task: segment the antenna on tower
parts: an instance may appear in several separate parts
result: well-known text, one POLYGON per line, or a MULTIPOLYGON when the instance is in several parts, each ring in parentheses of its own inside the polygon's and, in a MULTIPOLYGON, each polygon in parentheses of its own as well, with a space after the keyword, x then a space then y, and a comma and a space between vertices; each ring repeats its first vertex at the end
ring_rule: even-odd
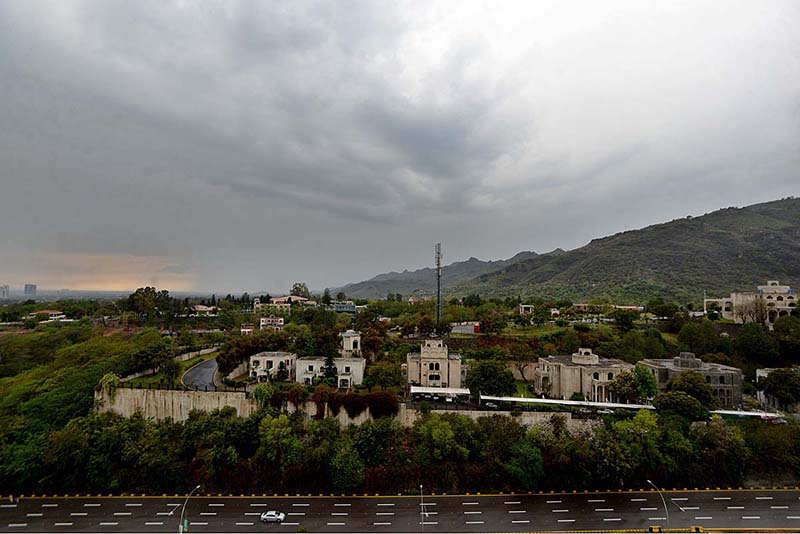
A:
POLYGON ((436 243, 435 248, 436 274, 437 287, 436 296, 436 326, 437 332, 441 333, 441 279, 442 269, 441 262, 442 258, 441 251, 441 243, 436 243))

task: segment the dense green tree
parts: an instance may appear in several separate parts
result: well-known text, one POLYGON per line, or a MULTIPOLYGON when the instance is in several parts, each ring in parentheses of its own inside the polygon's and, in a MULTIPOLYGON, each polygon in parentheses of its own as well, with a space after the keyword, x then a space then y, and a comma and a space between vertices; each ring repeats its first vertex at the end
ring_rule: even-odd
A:
POLYGON ((687 370, 669 380, 666 385, 667 391, 681 391, 691 396, 699 401, 701 405, 709 409, 716 409, 719 404, 719 399, 715 394, 713 389, 702 374, 693 370, 687 370))
POLYGON ((682 391, 667 391, 656 396, 653 403, 659 413, 674 414, 685 418, 690 421, 694 421, 707 420, 709 416, 709 411, 694 397, 682 391))
POLYGON ((763 388, 765 393, 773 397, 783 406, 788 406, 800 402, 800 372, 796 369, 784 368, 786 369, 776 369, 770 372, 768 376, 763 381, 763 388))
POLYGON ((350 440, 345 439, 340 441, 331 463, 331 467, 333 487, 339 491, 351 491, 361 487, 364 480, 364 462, 357 451, 353 446, 350 440))
POLYGON ((750 361, 768 365, 775 363, 779 356, 779 352, 777 343, 766 327, 760 324, 752 323, 748 323, 743 325, 737 334, 734 345, 736 353, 741 357, 750 361))
POLYGON ((516 390, 516 386, 513 375, 505 362, 496 360, 479 360, 470 363, 466 379, 466 384, 474 396, 480 393, 486 395, 511 396, 516 390))
POLYGON ((785 316, 776 320, 773 326, 773 330, 778 346, 781 358, 786 362, 796 362, 800 361, 800 318, 792 316, 785 316))
POLYGON ((310 291, 305 283, 301 282, 297 282, 293 284, 289 295, 302 297, 307 299, 311 297, 310 291))
POLYGON ((609 392, 613 395, 614 399, 620 402, 637 403, 644 403, 655 396, 657 391, 657 385, 655 380, 651 373, 646 369, 638 365, 631 370, 619 373, 614 379, 609 387, 609 392))
POLYGON ((386 389, 403 385, 405 379, 401 367, 394 363, 388 361, 375 363, 367 367, 365 381, 368 385, 375 386, 386 389))
POLYGON ((617 327, 623 332, 628 332, 634 328, 634 323, 639 317, 639 312, 631 310, 617 309, 612 312, 609 315, 614 321, 617 327))

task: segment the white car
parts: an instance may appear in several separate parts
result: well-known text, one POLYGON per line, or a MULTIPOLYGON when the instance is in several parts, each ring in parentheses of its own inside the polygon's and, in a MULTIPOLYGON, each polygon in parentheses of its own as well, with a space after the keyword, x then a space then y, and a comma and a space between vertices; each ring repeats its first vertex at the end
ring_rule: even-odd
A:
POLYGON ((278 523, 282 523, 286 517, 285 513, 277 511, 271 510, 261 514, 260 519, 262 522, 269 523, 274 522, 278 523))

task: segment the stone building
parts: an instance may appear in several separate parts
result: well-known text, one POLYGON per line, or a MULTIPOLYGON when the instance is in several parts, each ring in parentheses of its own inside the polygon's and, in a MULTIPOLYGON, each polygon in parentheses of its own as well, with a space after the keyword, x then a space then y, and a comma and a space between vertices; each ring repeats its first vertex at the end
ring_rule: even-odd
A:
POLYGON ((632 365, 617 359, 605 358, 593 353, 591 349, 581 348, 573 355, 553 355, 543 358, 539 358, 537 366, 534 371, 534 384, 539 392, 551 398, 562 399, 569 399, 575 394, 581 394, 586 400, 598 402, 613 402, 608 389, 609 385, 621 372, 631 369, 632 365))
POLYGON ((742 371, 735 367, 714 363, 706 363, 696 357, 694 353, 682 352, 679 356, 671 359, 643 359, 638 363, 651 371, 658 384, 659 389, 665 389, 667 383, 670 379, 690 370, 695 371, 703 375, 719 399, 723 407, 739 407, 742 403, 742 371))
POLYGON ((704 311, 708 311, 709 305, 716 306, 722 317, 740 324, 747 322, 763 322, 771 326, 778 318, 789 315, 797 310, 798 295, 789 285, 782 285, 777 281, 771 280, 765 285, 757 286, 756 292, 733 292, 726 298, 718 298, 704 299, 704 311))
MULTIPOLYGON (((343 390, 362 383, 365 367, 365 359, 358 357, 337 357, 332 359, 337 375, 337 386, 343 390)), ((325 358, 321 357, 312 356, 298 358, 296 362, 296 382, 306 385, 311 385, 317 377, 322 378, 324 374, 325 358)))
POLYGON ((408 353, 406 365, 408 383, 412 385, 426 387, 460 388, 462 381, 462 367, 461 356, 456 353, 450 353, 446 345, 441 339, 429 339, 424 341, 418 353, 408 353))
POLYGON ((342 345, 340 349, 340 354, 345 357, 352 356, 360 356, 361 352, 361 336, 360 332, 352 330, 347 330, 341 334, 341 341, 342 345))

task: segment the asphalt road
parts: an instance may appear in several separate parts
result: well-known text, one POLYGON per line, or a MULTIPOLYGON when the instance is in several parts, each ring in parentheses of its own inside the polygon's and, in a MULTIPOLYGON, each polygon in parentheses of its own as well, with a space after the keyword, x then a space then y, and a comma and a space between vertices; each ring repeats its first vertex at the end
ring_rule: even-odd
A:
MULTIPOLYGON (((708 490, 664 492, 669 514, 668 523, 661 497, 655 491, 540 494, 526 495, 427 495, 421 500, 419 496, 341 497, 288 496, 284 497, 191 497, 186 507, 190 533, 245 532, 295 532, 300 524, 311 532, 546 532, 646 529, 654 525, 675 529, 697 526, 720 531, 800 531, 800 490, 708 490), (288 515, 282 525, 259 523, 259 514, 267 510, 280 510, 288 515)), ((16 503, 0 501, 0 532, 177 532, 183 496, 164 497, 123 496, 119 497, 74 497, 22 498, 16 503)))
POLYGON ((186 372, 183 378, 183 382, 186 386, 199 388, 201 390, 207 388, 208 391, 215 391, 216 389, 213 380, 213 376, 218 366, 215 358, 197 365, 186 372))

